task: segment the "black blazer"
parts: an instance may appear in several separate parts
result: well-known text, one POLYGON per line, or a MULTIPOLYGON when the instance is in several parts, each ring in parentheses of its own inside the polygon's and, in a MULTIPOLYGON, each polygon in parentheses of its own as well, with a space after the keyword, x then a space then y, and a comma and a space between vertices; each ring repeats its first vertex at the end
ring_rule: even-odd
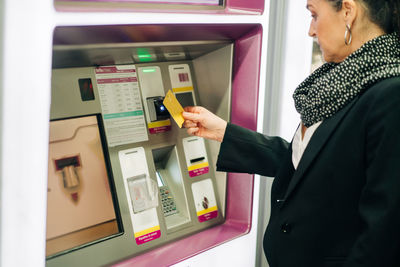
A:
POLYGON ((228 125, 221 147, 216 169, 222 171, 256 173, 265 176, 275 177, 272 188, 271 216, 264 238, 264 250, 271 267, 321 267, 325 266, 368 267, 400 267, 400 77, 383 80, 372 86, 333 116, 325 120, 317 129, 311 139, 295 171, 291 160, 291 144, 278 137, 270 137, 230 124, 228 125))

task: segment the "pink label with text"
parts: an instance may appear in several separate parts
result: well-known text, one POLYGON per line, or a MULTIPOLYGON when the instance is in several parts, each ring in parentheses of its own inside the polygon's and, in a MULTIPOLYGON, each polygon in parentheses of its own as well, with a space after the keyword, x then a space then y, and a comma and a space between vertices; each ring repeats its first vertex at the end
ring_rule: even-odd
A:
POLYGON ((196 169, 189 171, 189 176, 191 177, 195 177, 200 175, 205 174, 209 172, 209 167, 207 166, 208 167, 204 167, 197 169, 196 169))
POLYGON ((143 244, 159 238, 161 235, 161 231, 159 230, 152 232, 139 237, 135 238, 137 245, 141 245, 143 244))
POLYGON ((149 129, 150 134, 154 134, 166 132, 171 130, 171 126, 169 125, 167 126, 162 126, 158 127, 150 128, 149 129))
POLYGON ((137 71, 134 69, 118 69, 118 68, 114 66, 110 66, 108 67, 104 67, 96 68, 95 70, 96 74, 111 73, 133 73, 137 71))
POLYGON ((137 78, 135 77, 126 77, 122 78, 113 78, 97 79, 97 83, 100 84, 118 83, 124 83, 137 82, 137 78))
POLYGON ((200 222, 204 222, 217 217, 218 215, 218 210, 216 210, 211 212, 198 216, 198 221, 200 222))

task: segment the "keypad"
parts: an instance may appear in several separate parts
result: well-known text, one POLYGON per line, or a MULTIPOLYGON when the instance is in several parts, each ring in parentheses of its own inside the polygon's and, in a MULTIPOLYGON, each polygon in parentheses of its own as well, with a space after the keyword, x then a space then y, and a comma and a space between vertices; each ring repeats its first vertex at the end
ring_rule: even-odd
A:
POLYGON ((165 217, 168 216, 178 213, 174 199, 169 189, 165 186, 166 187, 161 187, 160 190, 161 199, 163 212, 165 217))

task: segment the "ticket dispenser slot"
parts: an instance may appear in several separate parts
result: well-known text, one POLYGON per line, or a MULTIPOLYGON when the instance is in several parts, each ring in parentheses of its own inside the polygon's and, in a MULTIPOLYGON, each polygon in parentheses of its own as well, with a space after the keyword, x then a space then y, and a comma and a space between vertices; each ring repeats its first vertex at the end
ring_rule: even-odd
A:
POLYGON ((164 55, 164 57, 167 61, 184 60, 186 59, 186 55, 185 52, 166 52, 162 55, 164 55))
POLYGON ((152 150, 157 176, 161 200, 161 208, 164 216, 167 229, 171 229, 184 224, 190 221, 187 199, 185 191, 178 158, 177 151, 175 146, 170 146, 152 150))
POLYGON ((194 177, 205 174, 209 173, 209 166, 204 139, 199 137, 187 137, 182 140, 184 149, 185 157, 187 165, 187 169, 190 177, 194 177))

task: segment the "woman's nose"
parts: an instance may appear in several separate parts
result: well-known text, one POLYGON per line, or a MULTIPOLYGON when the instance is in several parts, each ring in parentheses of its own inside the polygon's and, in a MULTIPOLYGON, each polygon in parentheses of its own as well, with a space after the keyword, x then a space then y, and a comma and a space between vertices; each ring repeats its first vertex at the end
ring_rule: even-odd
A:
POLYGON ((316 37, 316 33, 314 28, 313 23, 310 23, 309 32, 308 33, 310 37, 316 37))

